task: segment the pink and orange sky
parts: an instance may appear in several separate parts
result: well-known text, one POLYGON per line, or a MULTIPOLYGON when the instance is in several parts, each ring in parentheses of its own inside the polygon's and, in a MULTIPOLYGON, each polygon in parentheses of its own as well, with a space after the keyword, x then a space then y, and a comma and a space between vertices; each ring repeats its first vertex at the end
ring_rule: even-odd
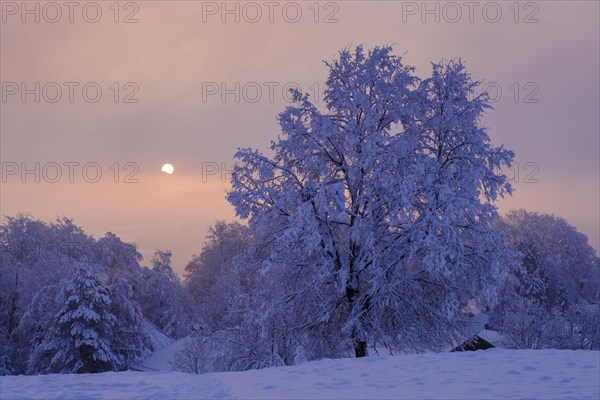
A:
POLYGON ((327 72, 321 60, 331 60, 340 48, 362 44, 369 46, 392 44, 422 78, 430 73, 430 61, 461 56, 474 78, 486 82, 497 100, 484 122, 494 142, 515 150, 518 166, 506 173, 516 178, 514 196, 498 203, 503 212, 516 207, 561 216, 588 236, 597 252, 600 247, 600 122, 600 50, 599 5, 598 1, 474 2, 342 1, 326 2, 217 2, 189 1, 75 2, 67 8, 63 2, 1 1, 0 76, 2 83, 0 153, 3 177, 0 194, 1 215, 13 216, 22 211, 47 221, 66 215, 96 237, 110 230, 129 242, 136 242, 147 263, 155 248, 173 250, 175 270, 182 272, 187 261, 201 250, 207 227, 218 219, 234 220, 233 208, 225 201, 227 174, 237 147, 266 148, 279 131, 274 117, 288 104, 283 88, 294 83, 313 95, 321 88, 327 72), (175 164, 174 175, 160 173, 164 162, 175 164))

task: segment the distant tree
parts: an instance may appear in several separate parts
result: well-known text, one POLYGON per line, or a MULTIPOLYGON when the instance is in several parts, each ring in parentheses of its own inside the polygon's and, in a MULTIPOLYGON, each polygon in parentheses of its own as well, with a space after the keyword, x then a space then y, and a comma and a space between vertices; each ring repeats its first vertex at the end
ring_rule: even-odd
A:
POLYGON ((294 104, 278 116, 282 134, 271 146, 272 157, 251 149, 238 150, 229 199, 240 217, 247 220, 255 238, 254 249, 264 249, 262 295, 260 323, 264 326, 263 338, 286 360, 293 359, 294 350, 302 343, 307 351, 340 352, 325 336, 336 333, 335 341, 358 357, 366 356, 368 344, 380 343, 401 350, 405 345, 426 348, 450 341, 453 334, 463 326, 460 310, 467 300, 477 295, 492 300, 500 259, 505 249, 502 235, 491 226, 498 214, 493 202, 511 190, 506 177, 497 171, 512 162, 513 152, 492 146, 486 130, 479 125, 479 119, 489 106, 487 94, 476 95, 477 83, 471 79, 460 60, 433 64, 433 76, 420 82, 388 46, 365 52, 361 46, 353 52, 345 50, 330 64, 325 90, 325 112, 318 109, 306 95, 293 90, 294 104), (345 333, 346 339, 339 340, 340 329, 345 333))
POLYGON ((143 306, 144 314, 168 335, 175 338, 181 338, 188 335, 196 312, 193 309, 193 299, 183 286, 180 279, 171 267, 171 251, 156 250, 152 262, 152 269, 144 269, 146 285, 143 306))
POLYGON ((555 347, 562 348, 581 348, 597 342, 597 331, 581 321, 577 316, 586 315, 593 320, 597 318, 600 290, 600 265, 593 249, 589 246, 586 236, 580 233, 563 219, 550 215, 520 210, 509 212, 500 224, 510 242, 520 254, 519 262, 511 266, 499 293, 499 302, 495 309, 493 323, 502 331, 514 347, 531 348, 555 347))
POLYGON ((251 279, 243 271, 236 269, 235 259, 245 254, 251 243, 251 236, 249 228, 237 222, 229 223, 218 221, 209 228, 206 240, 199 254, 193 257, 191 261, 187 264, 184 284, 194 299, 205 328, 214 329, 221 329, 225 323, 223 319, 228 316, 228 311, 232 303, 233 298, 241 293, 240 285, 251 285, 251 279))
POLYGON ((275 348, 274 338, 264 341, 265 325, 263 307, 266 301, 264 294, 270 291, 257 289, 266 283, 261 275, 258 261, 265 253, 253 248, 252 243, 253 239, 249 228, 236 222, 232 223, 217 221, 209 230, 206 240, 199 255, 194 256, 186 268, 185 284, 194 297, 199 318, 198 329, 186 340, 190 341, 175 359, 178 370, 201 373, 220 371, 244 370, 286 364, 275 348))

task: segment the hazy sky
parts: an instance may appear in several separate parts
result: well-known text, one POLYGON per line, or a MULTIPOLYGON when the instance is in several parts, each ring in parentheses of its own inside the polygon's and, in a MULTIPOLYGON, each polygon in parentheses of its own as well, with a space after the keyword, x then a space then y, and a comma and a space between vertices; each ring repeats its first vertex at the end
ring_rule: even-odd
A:
POLYGON ((461 56, 474 77, 485 82, 497 101, 485 120, 493 141, 516 151, 517 167, 506 173, 516 178, 514 197, 498 203, 502 211, 520 208, 562 216, 588 236, 596 251, 600 248, 600 153, 599 5, 598 1, 476 2, 337 1, 261 2, 146 1, 118 2, 109 1, 62 3, 1 1, 0 76, 2 83, 0 158, 2 162, 1 214, 12 216, 22 211, 49 222, 57 216, 73 217, 76 223, 97 237, 110 230, 126 241, 136 242, 147 263, 155 248, 173 250, 175 268, 181 273, 187 261, 201 250, 207 227, 218 219, 233 220, 233 208, 224 200, 228 170, 237 147, 266 148, 279 132, 274 118, 287 104, 284 88, 293 83, 312 94, 320 90, 327 73, 322 61, 332 59, 340 48, 363 44, 367 47, 390 44, 424 78, 430 73, 430 61, 461 56), (174 164, 176 173, 167 176, 159 170, 165 161, 174 164))

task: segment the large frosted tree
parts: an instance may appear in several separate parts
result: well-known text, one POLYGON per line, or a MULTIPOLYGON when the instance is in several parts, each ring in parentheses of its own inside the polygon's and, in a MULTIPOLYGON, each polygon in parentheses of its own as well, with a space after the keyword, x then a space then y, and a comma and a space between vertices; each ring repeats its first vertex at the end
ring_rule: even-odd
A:
POLYGON ((308 95, 293 91, 294 103, 278 116, 282 134, 272 143, 270 156, 253 149, 239 150, 228 199, 235 207, 238 216, 249 221, 265 280, 262 295, 264 336, 280 354, 302 347, 307 353, 340 355, 334 336, 358 357, 365 356, 369 345, 381 344, 398 350, 406 345, 447 340, 460 320, 460 309, 468 299, 476 296, 490 300, 504 241, 491 225, 496 216, 495 201, 511 189, 499 167, 511 164, 513 153, 493 146, 479 119, 488 107, 487 94, 476 94, 477 85, 458 60, 433 65, 433 76, 422 81, 387 46, 366 51, 360 46, 354 51, 342 50, 336 60, 326 64, 329 72, 325 87, 324 110, 312 103, 308 95), (340 339, 340 329, 347 339, 340 339))

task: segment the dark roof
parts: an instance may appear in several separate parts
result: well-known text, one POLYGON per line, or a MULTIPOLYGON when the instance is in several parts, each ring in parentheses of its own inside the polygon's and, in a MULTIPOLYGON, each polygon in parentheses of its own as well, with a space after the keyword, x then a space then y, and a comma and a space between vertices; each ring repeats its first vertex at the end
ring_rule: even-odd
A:
POLYGON ((466 351, 485 350, 490 348, 494 348, 495 346, 486 340, 482 338, 478 335, 475 335, 463 343, 451 350, 451 352, 462 351, 466 351))

